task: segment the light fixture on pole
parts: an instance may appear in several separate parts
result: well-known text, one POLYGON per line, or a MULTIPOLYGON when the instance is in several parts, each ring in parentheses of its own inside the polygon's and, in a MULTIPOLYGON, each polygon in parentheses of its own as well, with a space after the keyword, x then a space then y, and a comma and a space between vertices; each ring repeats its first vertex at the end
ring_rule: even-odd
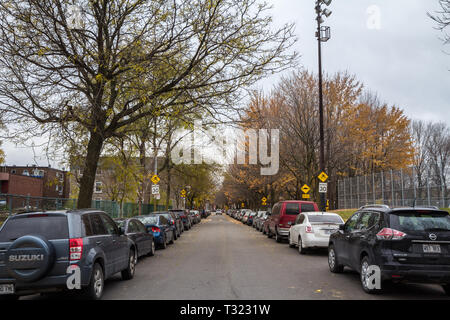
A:
MULTIPOLYGON (((324 23, 324 17, 328 18, 333 12, 327 8, 322 9, 322 5, 329 6, 333 0, 317 0, 316 3, 315 10, 317 15, 316 19, 317 25, 316 37, 318 41, 318 52, 319 74, 319 122, 320 144, 320 159, 319 164, 321 173, 325 171, 324 148, 324 139, 323 116, 323 99, 322 76, 322 70, 321 47, 321 43, 329 40, 331 36, 330 28, 327 26, 323 26, 320 24, 324 23)), ((321 211, 325 211, 326 203, 326 193, 320 193, 320 207, 321 211)))

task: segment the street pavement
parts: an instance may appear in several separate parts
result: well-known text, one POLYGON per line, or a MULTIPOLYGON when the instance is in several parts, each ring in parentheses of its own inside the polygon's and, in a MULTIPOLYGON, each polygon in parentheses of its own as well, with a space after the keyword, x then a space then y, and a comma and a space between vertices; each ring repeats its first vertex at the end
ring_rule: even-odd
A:
MULTIPOLYGON (((332 274, 328 268, 326 250, 300 255, 297 249, 289 248, 288 243, 276 243, 274 239, 269 239, 261 233, 227 216, 209 216, 185 233, 173 244, 164 250, 158 250, 154 257, 145 258, 139 261, 134 280, 121 281, 119 274, 106 282, 103 300, 112 299, 141 300, 146 299, 204 300, 208 299, 243 300, 327 299, 448 299, 440 286, 431 285, 401 284, 393 286, 382 295, 368 295, 362 291, 358 274, 348 269, 342 274, 332 274)), ((45 299, 48 297, 34 296, 30 299, 45 299)))

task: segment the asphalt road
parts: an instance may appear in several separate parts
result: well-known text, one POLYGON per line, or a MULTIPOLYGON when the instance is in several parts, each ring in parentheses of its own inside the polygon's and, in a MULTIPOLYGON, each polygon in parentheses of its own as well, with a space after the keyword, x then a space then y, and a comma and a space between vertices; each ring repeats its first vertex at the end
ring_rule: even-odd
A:
MULTIPOLYGON (((384 295, 367 295, 361 289, 358 274, 347 269, 343 274, 333 274, 329 272, 327 261, 327 251, 323 251, 300 255, 296 249, 289 248, 287 243, 278 243, 252 228, 225 216, 211 216, 195 226, 189 231, 183 233, 181 238, 164 250, 158 250, 154 257, 145 258, 139 261, 134 280, 122 282, 119 275, 107 281, 103 299, 128 299, 132 300, 151 299, 173 299, 177 300, 204 299, 223 299, 227 300, 246 299, 256 300, 309 299, 448 299, 440 286, 430 285, 401 284, 393 286, 384 295)), ((44 299, 44 297, 35 296, 29 298, 44 299)))

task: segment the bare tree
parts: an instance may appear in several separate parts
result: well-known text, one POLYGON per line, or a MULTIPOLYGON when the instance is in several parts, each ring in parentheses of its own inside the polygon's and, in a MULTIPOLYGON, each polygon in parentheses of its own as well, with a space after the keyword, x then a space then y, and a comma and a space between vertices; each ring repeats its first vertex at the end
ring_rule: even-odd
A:
POLYGON ((6 124, 20 124, 30 132, 39 132, 51 126, 63 128, 70 133, 70 126, 81 126, 88 136, 78 199, 78 208, 90 207, 97 164, 105 142, 110 138, 124 133, 124 128, 145 117, 182 115, 200 109, 211 114, 223 114, 233 106, 245 88, 259 80, 268 72, 279 71, 292 64, 297 54, 286 53, 294 42, 293 25, 287 25, 277 30, 273 29, 267 5, 261 5, 255 0, 176 0, 170 1, 156 0, 81 0, 77 2, 80 9, 84 26, 71 25, 73 18, 69 12, 69 2, 64 0, 18 0, 0 2, 0 69, 3 76, 0 82, 0 112, 4 114, 6 124))
POLYGON ((446 30, 450 25, 450 0, 439 0, 439 3, 441 8, 437 13, 433 14, 428 13, 428 16, 436 22, 437 22, 437 28, 442 31, 444 32, 444 37, 443 39, 445 43, 449 43, 450 41, 450 37, 446 30))

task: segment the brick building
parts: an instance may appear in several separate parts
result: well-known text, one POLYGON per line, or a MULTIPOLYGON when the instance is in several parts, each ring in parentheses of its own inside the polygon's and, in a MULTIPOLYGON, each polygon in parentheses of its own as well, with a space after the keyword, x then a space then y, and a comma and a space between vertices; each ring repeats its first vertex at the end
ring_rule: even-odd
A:
POLYGON ((65 171, 49 167, 27 166, 2 166, 0 169, 0 185, 1 193, 6 194, 11 194, 28 196, 56 198, 70 198, 70 182, 68 173, 65 171))

